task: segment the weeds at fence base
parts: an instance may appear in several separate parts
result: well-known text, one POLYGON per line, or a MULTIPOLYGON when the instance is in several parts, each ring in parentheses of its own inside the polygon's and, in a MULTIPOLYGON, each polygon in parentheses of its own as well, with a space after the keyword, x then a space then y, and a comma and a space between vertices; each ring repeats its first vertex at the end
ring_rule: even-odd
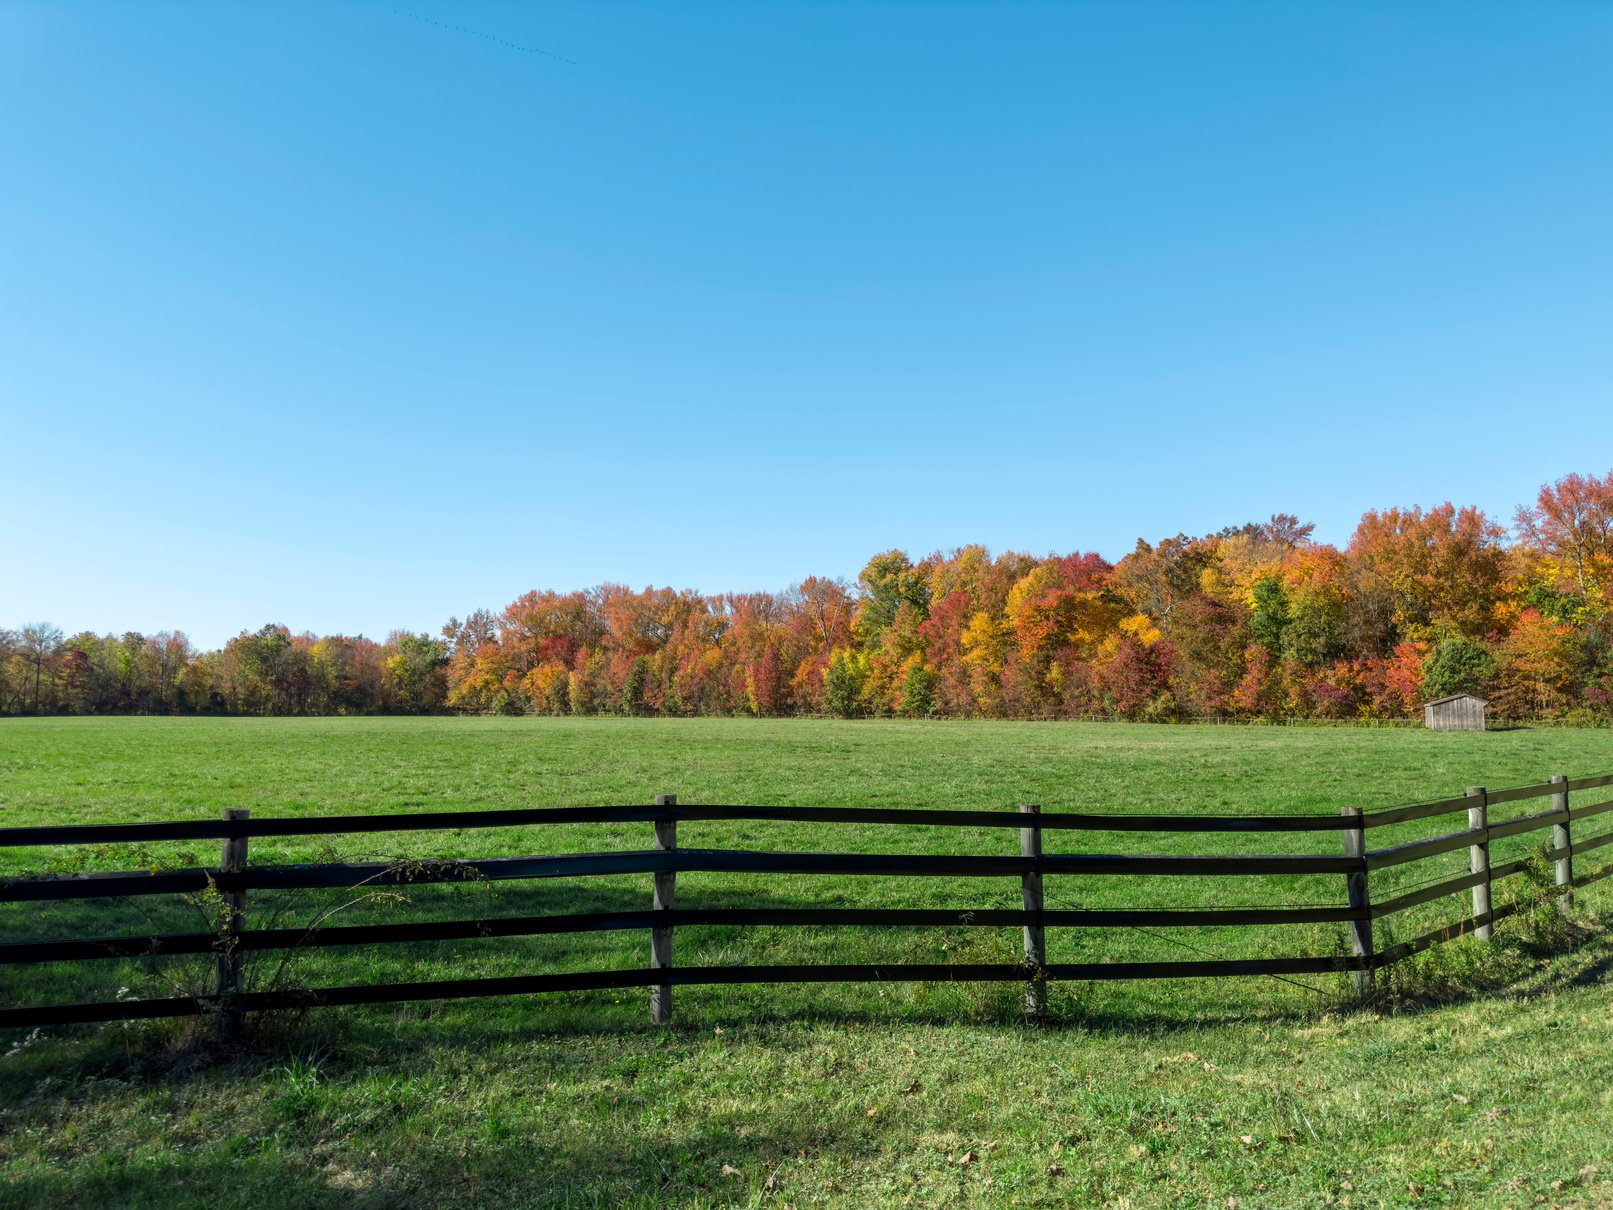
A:
POLYGON ((1375 1000, 1383 1006, 1404 1011, 1457 1003, 1518 985, 1555 957, 1571 951, 1590 933, 1584 926, 1548 903, 1512 917, 1521 926, 1496 939, 1481 940, 1471 934, 1429 948, 1379 972, 1379 992, 1375 1000))
MULTIPOLYGON (((1444 941, 1377 971, 1377 989, 1371 1001, 1391 1008, 1409 1009, 1460 1002, 1522 981, 1552 958, 1570 952, 1593 933, 1582 918, 1560 906, 1564 888, 1555 884, 1548 846, 1542 845, 1526 862, 1505 928, 1494 939, 1482 940, 1472 932, 1444 941)), ((1470 913, 1453 920, 1448 927, 1454 932, 1473 926, 1470 913)), ((1384 922, 1381 942, 1386 949, 1393 946, 1392 926, 1384 922)))
POLYGON ((1544 959, 1573 949, 1586 940, 1592 931, 1577 913, 1563 911, 1553 897, 1546 896, 1530 903, 1515 915, 1510 938, 1518 948, 1533 958, 1544 959))
MULTIPOLYGON (((1026 1012, 1025 984, 1014 982, 970 982, 948 983, 921 982, 913 984, 913 1000, 936 1008, 940 1016, 950 1016, 964 1023, 1009 1025, 1037 1019, 1026 1012)), ((947 961, 960 965, 1021 965, 1024 959, 1014 939, 989 930, 943 929, 940 942, 947 961)), ((1043 1020, 1069 1023, 1078 1019, 1083 1005, 1082 984, 1043 980, 1046 999, 1046 1011, 1037 1015, 1043 1020)), ((1026 983, 1038 977, 1033 968, 1026 967, 1026 983)))
POLYGON ((1470 934, 1449 942, 1431 947, 1379 972, 1380 987, 1377 999, 1384 1006, 1405 1010, 1454 1003, 1501 985, 1525 972, 1528 964, 1519 962, 1517 954, 1502 943, 1479 940, 1470 934))

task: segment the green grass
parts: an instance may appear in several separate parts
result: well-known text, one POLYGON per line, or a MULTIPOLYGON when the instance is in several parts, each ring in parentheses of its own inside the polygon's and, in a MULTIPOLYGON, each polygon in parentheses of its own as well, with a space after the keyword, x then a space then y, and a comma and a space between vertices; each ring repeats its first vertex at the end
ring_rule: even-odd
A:
MULTIPOLYGON (((650 1030, 642 991, 327 1011, 270 1023, 249 1052, 219 1058, 180 1044, 172 1024, 66 1030, 0 1039, 0 1205, 776 1205, 963 1204, 1259 1205, 1613 1205, 1613 1015, 1603 979, 1612 961, 1605 882, 1581 896, 1582 931, 1568 952, 1545 953, 1511 920, 1499 944, 1450 946, 1406 972, 1411 991, 1456 981, 1480 994, 1429 1008, 1354 1010, 1334 979, 1185 981, 1052 987, 1053 1022, 1033 1028, 1017 1020, 1015 986, 679 988, 675 1028, 650 1030)), ((294 720, 13 720, 0 724, 0 824, 211 818, 226 804, 278 816, 648 801, 658 792, 697 802, 1083 809, 1333 813, 1344 803, 1382 806, 1613 768, 1613 732, 1554 730, 1442 735, 1410 730, 720 721, 403 719, 294 720)), ((643 965, 641 933, 301 954, 291 976, 308 984, 643 965)), ((711 929, 679 930, 680 963, 1012 960, 1015 931, 711 929)), ((679 903, 1017 907, 1011 880, 682 876, 679 903)), ((343 920, 646 907, 648 877, 413 890, 410 905, 355 907, 343 920)), ((682 825, 682 845, 950 852, 1016 852, 1012 830, 874 829, 720 822, 682 825)), ((1337 952, 1337 929, 1058 932, 1049 937, 1052 960, 1337 952)), ((1050 906, 1338 902, 1341 878, 1258 879, 1050 879, 1050 906)), ((338 839, 341 854, 480 855, 647 847, 648 825, 562 827, 338 839)), ((165 991, 139 963, 107 963, 0 970, 6 1004, 165 991)), ((1332 852, 1337 836, 1048 836, 1050 850, 1332 852)), ((111 902, 6 906, 0 918, 10 939, 148 931, 111 902)), ((1375 894, 1465 868, 1460 853, 1374 881, 1375 894)), ((255 862, 318 857, 312 842, 253 842, 255 862)), ((51 853, 0 851, 0 873, 43 868, 51 853)), ((212 846, 165 846, 156 859, 216 861, 212 846)), ((1461 911, 1445 903, 1400 924, 1403 936, 1461 911)), ((152 927, 186 927, 182 905, 156 904, 152 927)), ((170 959, 163 980, 205 982, 203 968, 170 959)))

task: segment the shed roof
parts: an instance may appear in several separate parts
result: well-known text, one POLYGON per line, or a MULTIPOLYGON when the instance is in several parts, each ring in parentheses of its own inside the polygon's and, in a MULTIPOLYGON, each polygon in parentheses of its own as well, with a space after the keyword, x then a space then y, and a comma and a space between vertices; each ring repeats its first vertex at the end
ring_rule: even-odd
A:
POLYGON ((1436 706, 1464 699, 1469 699, 1477 702, 1482 705, 1488 705, 1487 699, 1483 699, 1471 694, 1461 693, 1446 696, 1426 703, 1425 706, 1436 706))

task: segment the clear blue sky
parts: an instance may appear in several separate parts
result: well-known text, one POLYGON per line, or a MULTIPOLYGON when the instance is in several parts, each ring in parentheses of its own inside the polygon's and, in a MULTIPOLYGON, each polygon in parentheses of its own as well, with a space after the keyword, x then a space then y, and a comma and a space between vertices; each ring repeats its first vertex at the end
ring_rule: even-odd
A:
POLYGON ((809 573, 854 576, 869 554, 893 546, 1126 552, 1135 541, 1294 511, 1342 543, 1365 508, 1458 499, 1509 516, 1546 479, 1613 467, 1613 6, 1602 4, 618 4, 0 3, 0 625, 49 618, 70 631, 181 628, 207 646, 271 620, 326 633, 424 629, 533 587, 580 588, 605 580, 706 589, 778 588, 809 573))

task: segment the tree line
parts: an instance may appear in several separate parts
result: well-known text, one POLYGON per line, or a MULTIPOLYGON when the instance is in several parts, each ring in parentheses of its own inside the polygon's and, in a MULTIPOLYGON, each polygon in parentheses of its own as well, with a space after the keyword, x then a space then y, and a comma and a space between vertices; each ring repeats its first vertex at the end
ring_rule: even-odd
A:
POLYGON ((873 556, 854 582, 814 575, 783 591, 717 594, 605 584, 583 592, 530 591, 504 607, 450 619, 438 635, 395 632, 385 640, 294 633, 279 624, 241 633, 216 651, 197 651, 182 633, 66 636, 46 623, 0 631, 0 713, 221 713, 246 715, 455 712, 562 715, 796 715, 1003 718, 1105 717, 1166 722, 1190 717, 1396 719, 1416 716, 1425 701, 1459 691, 1483 694, 1502 718, 1613 722, 1613 641, 1607 592, 1613 581, 1613 475, 1571 475, 1548 485, 1504 527, 1472 506, 1370 510, 1343 549, 1312 540, 1313 527, 1287 514, 1201 536, 1144 541, 1114 565, 1093 553, 1038 556, 966 546, 916 559, 897 549, 873 556))

